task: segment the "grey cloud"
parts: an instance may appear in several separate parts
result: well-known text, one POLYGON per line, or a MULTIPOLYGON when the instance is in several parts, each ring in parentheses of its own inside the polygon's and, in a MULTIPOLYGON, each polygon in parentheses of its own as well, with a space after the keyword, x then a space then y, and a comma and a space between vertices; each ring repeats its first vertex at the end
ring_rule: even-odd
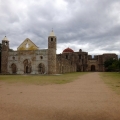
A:
MULTIPOLYGON (((118 7, 120 7, 120 1, 118 0, 100 0, 65 0, 57 1, 59 0, 54 1, 48 0, 41 1, 43 0, 36 1, 30 0, 19 1, 11 0, 2 0, 0 7, 0 21, 1 19, 0 28, 0 37, 1 41, 2 39, 6 34, 10 42, 10 46, 16 48, 21 44, 26 37, 30 38, 35 44, 41 48, 47 48, 47 38, 52 28, 53 28, 56 35, 58 39, 58 44, 63 45, 61 44, 66 45, 65 47, 71 43, 72 48, 76 50, 80 46, 84 48, 85 45, 88 44, 88 49, 86 46, 85 50, 91 52, 96 49, 108 51, 115 51, 113 50, 119 51, 119 44, 114 44, 119 42, 120 38, 120 33, 119 35, 120 27, 120 21, 119 23, 120 17, 119 19, 120 13, 118 7), (77 47, 72 46, 73 42, 77 47), (62 2, 59 4, 57 3, 62 2)), ((63 49, 65 48, 60 48, 63 49)))

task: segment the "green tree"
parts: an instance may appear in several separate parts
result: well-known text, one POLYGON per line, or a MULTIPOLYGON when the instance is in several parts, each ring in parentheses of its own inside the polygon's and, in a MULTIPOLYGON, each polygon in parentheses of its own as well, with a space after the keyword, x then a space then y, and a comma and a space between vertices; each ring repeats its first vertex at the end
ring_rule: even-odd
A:
POLYGON ((120 69, 120 59, 118 60, 112 58, 110 59, 109 59, 104 62, 104 66, 106 71, 119 71, 120 69))

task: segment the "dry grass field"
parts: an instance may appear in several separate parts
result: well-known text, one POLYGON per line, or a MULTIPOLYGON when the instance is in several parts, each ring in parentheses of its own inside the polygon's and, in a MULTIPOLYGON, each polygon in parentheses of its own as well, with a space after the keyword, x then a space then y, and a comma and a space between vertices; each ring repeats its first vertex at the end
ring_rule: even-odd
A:
POLYGON ((80 73, 66 74, 62 75, 50 76, 26 76, 28 75, 21 76, 17 75, 15 76, 0 76, 0 120, 120 120, 120 95, 116 94, 109 86, 104 83, 101 73, 94 72, 92 73, 86 73, 88 74, 80 73))
POLYGON ((56 84, 63 84, 71 82, 74 80, 75 80, 80 76, 87 73, 88 72, 79 72, 75 73, 70 73, 64 74, 48 75, 26 75, 28 74, 22 75, 0 75, 0 80, 1 82, 12 83, 21 83, 32 84, 41 85, 56 84))
POLYGON ((120 95, 120 73, 118 72, 103 72, 105 73, 101 73, 101 75, 105 83, 114 91, 118 94, 120 95))

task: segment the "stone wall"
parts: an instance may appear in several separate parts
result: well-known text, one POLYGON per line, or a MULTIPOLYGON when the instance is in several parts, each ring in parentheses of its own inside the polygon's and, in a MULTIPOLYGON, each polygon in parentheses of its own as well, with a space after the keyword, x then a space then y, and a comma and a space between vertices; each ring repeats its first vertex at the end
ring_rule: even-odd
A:
POLYGON ((11 75, 13 72, 12 66, 14 63, 14 67, 16 64, 16 74, 23 74, 28 72, 25 70, 28 69, 29 72, 27 73, 31 74, 47 74, 48 72, 48 50, 44 49, 45 50, 41 50, 29 51, 30 50, 26 51, 17 51, 9 52, 8 63, 8 71, 11 75), (42 67, 40 68, 39 67, 39 66, 41 64, 45 66, 40 66, 42 67), (45 70, 43 72, 42 69, 44 68, 41 68, 44 67, 45 70), (27 66, 28 68, 26 68, 27 66), (41 69, 41 72, 40 70, 41 69))
POLYGON ((56 74, 56 46, 57 40, 56 36, 49 36, 48 39, 48 74, 56 74))
POLYGON ((118 55, 117 55, 113 53, 106 53, 108 54, 99 55, 95 55, 93 59, 91 55, 88 56, 88 71, 91 71, 92 64, 93 65, 95 66, 95 70, 94 71, 104 72, 105 70, 104 66, 104 62, 109 59, 114 59, 118 60, 118 55))
POLYGON ((88 64, 87 71, 99 71, 99 69, 98 60, 93 60, 95 59, 91 60, 88 60, 88 64))
POLYGON ((7 70, 8 60, 9 44, 9 41, 7 40, 2 40, 2 46, 1 59, 1 73, 4 74, 8 74, 8 68, 7 70))
POLYGON ((87 52, 73 52, 71 53, 66 53, 58 54, 57 57, 56 61, 57 59, 57 65, 56 63, 57 69, 57 73, 61 73, 74 72, 87 71, 87 52))

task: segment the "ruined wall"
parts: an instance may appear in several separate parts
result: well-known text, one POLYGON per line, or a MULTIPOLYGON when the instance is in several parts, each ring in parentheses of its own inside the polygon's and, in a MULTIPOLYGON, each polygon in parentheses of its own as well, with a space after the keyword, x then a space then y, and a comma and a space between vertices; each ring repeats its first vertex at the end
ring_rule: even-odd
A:
POLYGON ((26 51, 17 51, 9 52, 8 63, 8 71, 11 75, 13 73, 12 66, 14 63, 14 68, 16 64, 16 74, 22 74, 27 73, 26 69, 27 71, 28 69, 28 73, 32 74, 47 74, 48 72, 48 50, 44 49, 45 50, 41 50, 29 51, 30 50, 26 51), (45 69, 44 67, 45 70, 42 72, 44 73, 41 73, 40 69, 42 69, 43 69, 41 65, 41 68, 38 66, 42 63, 43 66, 44 64, 45 69), (26 68, 27 67, 29 68, 26 68))
POLYGON ((88 64, 87 71, 99 71, 99 69, 98 60, 92 59, 94 60, 88 60, 88 64))
POLYGON ((58 56, 57 54, 57 57, 56 62, 57 60, 56 65, 56 73, 63 73, 76 72, 76 63, 73 62, 72 59, 67 59, 62 56, 61 55, 60 53, 58 56))
POLYGON ((6 37, 6 35, 2 41, 1 60, 1 72, 4 74, 8 73, 13 74, 49 74, 64 73, 73 72, 92 71, 105 71, 104 66, 104 62, 109 59, 111 58, 114 59, 118 59, 118 56, 115 54, 111 54, 95 55, 93 59, 91 55, 88 55, 88 52, 84 52, 80 49, 78 52, 74 52, 72 49, 68 48, 64 50, 62 54, 60 54, 56 55, 56 51, 57 47, 56 46, 57 42, 57 38, 54 33, 53 30, 48 37, 48 49, 39 50, 37 46, 28 38, 24 40, 22 44, 18 47, 18 51, 10 51, 9 46, 9 42, 6 37))
POLYGON ((74 72, 87 71, 87 52, 73 52, 72 53, 68 53, 58 54, 57 57, 56 61, 57 59, 57 65, 56 63, 57 69, 57 73, 61 73, 74 72))
POLYGON ((99 55, 95 55, 93 59, 91 55, 88 56, 88 71, 91 71, 91 68, 93 64, 95 67, 95 71, 104 72, 105 71, 104 64, 105 61, 112 58, 112 59, 116 59, 117 60, 118 59, 118 55, 117 55, 113 53, 114 54, 110 53, 106 53, 108 54, 99 55))

